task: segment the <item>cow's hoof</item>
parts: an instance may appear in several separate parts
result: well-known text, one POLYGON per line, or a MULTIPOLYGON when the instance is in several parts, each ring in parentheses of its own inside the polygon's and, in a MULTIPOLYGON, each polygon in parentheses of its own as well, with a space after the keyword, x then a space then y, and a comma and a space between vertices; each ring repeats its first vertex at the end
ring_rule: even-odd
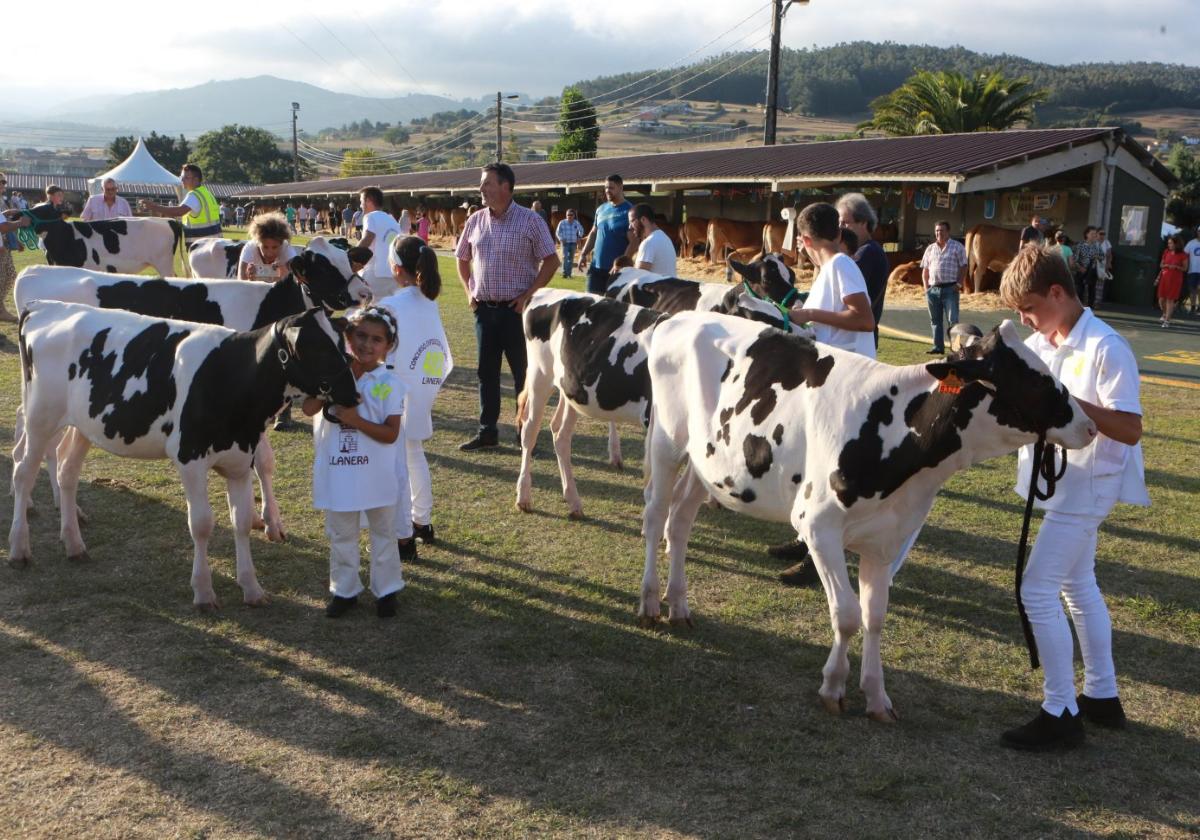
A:
POLYGON ((68 563, 83 564, 91 563, 92 558, 88 552, 85 550, 77 554, 67 556, 68 563))
POLYGON ((244 604, 251 607, 264 607, 269 605, 271 601, 270 596, 265 592, 261 592, 256 595, 244 595, 244 604))
POLYGON ((641 628, 646 629, 652 629, 657 627, 660 622, 660 616, 656 615, 640 615, 638 618, 638 623, 641 628))
POLYGON ((848 710, 848 702, 846 696, 832 697, 827 697, 823 695, 821 697, 822 705, 829 714, 836 715, 840 715, 844 713, 848 710))
POLYGON ((570 520, 579 521, 584 519, 585 517, 582 509, 576 509, 568 512, 568 517, 570 520))
POLYGON ((885 724, 899 723, 900 717, 894 709, 889 707, 880 711, 868 712, 867 717, 874 721, 885 724))
POLYGON ((516 509, 521 512, 526 513, 533 513, 533 508, 531 502, 525 502, 517 501, 515 504, 516 509))
POLYGON ((266 531, 267 527, 265 519, 260 516, 255 516, 251 524, 251 529, 258 531, 266 531))
POLYGON ((198 612, 205 613, 213 613, 221 609, 219 604, 215 599, 211 601, 201 602, 194 603, 194 607, 198 612))
POLYGON ((11 557, 8 562, 9 566, 15 569, 26 569, 30 567, 32 561, 30 556, 25 556, 23 557, 11 557))
POLYGON ((287 537, 286 532, 279 528, 268 528, 266 531, 266 535, 269 541, 275 543, 283 543, 287 541, 287 537))
POLYGON ((623 460, 619 459, 610 462, 613 468, 618 471, 623 471, 624 467, 623 460))
POLYGON ((696 626, 693 619, 689 616, 685 617, 669 619, 669 622, 672 627, 686 627, 690 630, 694 630, 696 626))

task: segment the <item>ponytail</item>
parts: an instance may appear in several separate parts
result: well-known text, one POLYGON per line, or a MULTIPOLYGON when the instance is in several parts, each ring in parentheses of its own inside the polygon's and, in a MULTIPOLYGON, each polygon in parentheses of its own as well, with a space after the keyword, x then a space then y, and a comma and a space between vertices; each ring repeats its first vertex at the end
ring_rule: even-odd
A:
POLYGON ((442 284, 436 253, 418 236, 396 237, 389 252, 389 262, 394 266, 399 266, 416 278, 418 287, 424 296, 430 300, 435 300, 440 293, 442 284))

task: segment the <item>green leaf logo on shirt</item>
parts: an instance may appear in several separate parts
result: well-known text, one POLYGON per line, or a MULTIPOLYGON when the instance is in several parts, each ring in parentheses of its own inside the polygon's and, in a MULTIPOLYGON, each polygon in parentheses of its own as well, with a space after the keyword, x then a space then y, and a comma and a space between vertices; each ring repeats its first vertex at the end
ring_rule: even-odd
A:
POLYGON ((393 389, 390 385, 385 382, 379 382, 372 388, 370 392, 372 396, 381 401, 384 400, 392 393, 393 389))
POLYGON ((426 376, 439 378, 443 376, 445 360, 445 356, 442 352, 431 350, 425 356, 422 367, 423 372, 426 376))

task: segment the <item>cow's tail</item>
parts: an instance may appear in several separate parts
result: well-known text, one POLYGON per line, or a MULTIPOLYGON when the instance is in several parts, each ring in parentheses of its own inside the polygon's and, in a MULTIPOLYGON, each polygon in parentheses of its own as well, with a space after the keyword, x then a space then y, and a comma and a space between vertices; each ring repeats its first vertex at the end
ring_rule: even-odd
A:
MULTIPOLYGON (((17 408, 14 427, 14 438, 13 461, 17 462, 23 459, 25 446, 25 407, 28 387, 32 374, 32 358, 28 350, 24 326, 31 311, 27 308, 20 313, 18 324, 18 347, 21 366, 21 401, 17 408)), ((15 498, 15 468, 10 475, 10 495, 15 498)))
POLYGON ((184 246, 183 227, 182 223, 175 219, 168 219, 169 224, 173 235, 173 244, 172 253, 177 254, 183 269, 181 276, 191 276, 190 265, 187 250, 184 246))
POLYGON ((652 451, 652 442, 654 438, 655 416, 655 407, 652 401, 649 407, 647 430, 645 437, 643 457, 643 489, 648 488, 651 477, 651 465, 653 464, 652 451))

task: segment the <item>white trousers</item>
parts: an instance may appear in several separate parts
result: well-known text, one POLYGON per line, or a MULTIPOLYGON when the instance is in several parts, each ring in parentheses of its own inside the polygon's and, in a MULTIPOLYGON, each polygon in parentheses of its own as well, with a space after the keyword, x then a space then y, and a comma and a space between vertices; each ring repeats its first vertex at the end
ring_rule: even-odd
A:
POLYGON ((358 596, 364 589, 360 576, 359 538, 361 529, 360 517, 365 515, 368 523, 370 542, 370 590, 377 598, 401 590, 405 586, 395 533, 395 508, 390 505, 363 511, 326 511, 326 533, 330 541, 330 591, 333 595, 346 598, 358 596))
MULTIPOLYGON (((419 525, 431 525, 433 500, 431 476, 429 466, 423 448, 423 442, 419 440, 405 440, 408 479, 411 491, 411 521, 419 525)), ((397 511, 398 518, 400 513, 398 504, 397 511)), ((399 528, 399 517, 396 524, 399 528)))
POLYGON ((1060 716, 1064 708, 1078 714, 1074 682, 1073 641, 1060 598, 1065 600, 1079 640, 1085 671, 1083 693, 1094 699, 1114 698, 1118 695, 1112 653, 1112 633, 1110 616, 1095 577, 1095 556, 1098 528, 1115 502, 1115 498, 1098 498, 1091 514, 1080 514, 1046 511, 1024 573, 1021 590, 1023 602, 1034 633, 1044 674, 1044 700, 1042 706, 1050 715, 1060 716))

